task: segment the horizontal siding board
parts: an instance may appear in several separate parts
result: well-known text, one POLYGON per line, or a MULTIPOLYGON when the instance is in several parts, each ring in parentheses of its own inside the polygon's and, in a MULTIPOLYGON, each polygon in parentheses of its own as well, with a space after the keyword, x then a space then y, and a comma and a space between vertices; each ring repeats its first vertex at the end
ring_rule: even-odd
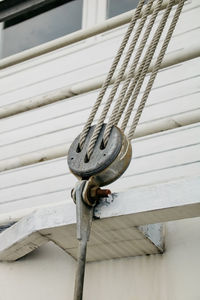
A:
MULTIPOLYGON (((109 40, 117 35, 123 35, 126 29, 127 25, 105 32, 101 34, 100 34, 94 38, 90 38, 86 41, 84 40, 76 43, 69 46, 64 47, 52 52, 46 54, 42 56, 39 56, 36 58, 31 59, 20 64, 14 65, 9 68, 6 68, 1 71, 2 77, 5 77, 29 68, 33 67, 37 65, 41 65, 42 63, 46 63, 53 60, 64 56, 68 53, 78 51, 80 46, 81 48, 83 44, 84 45, 88 46, 88 40, 92 45, 96 41, 100 42, 104 42, 104 40, 109 40)), ((189 19, 186 15, 192 11, 192 15, 193 14, 197 15, 196 18, 198 22, 198 10, 200 6, 198 0, 191 0, 186 2, 183 9, 181 18, 183 18, 183 20, 180 19, 178 25, 176 26, 180 27, 180 31, 186 22, 186 27, 188 30, 188 25, 187 23, 189 19)), ((190 22, 190 26, 193 26, 193 22, 190 22)))
MULTIPOLYGON (((75 44, 1 71, 0 106, 21 101, 57 88, 84 81, 90 78, 97 78, 106 73, 127 25, 83 42, 75 44)), ((0 120, 0 161, 6 159, 38 151, 46 148, 65 144, 67 148, 76 135, 80 132, 98 93, 97 90, 39 108, 4 119, 0 120)), ((138 186, 149 185, 159 182, 163 182, 182 177, 192 176, 198 174, 200 170, 199 154, 200 146, 200 124, 185 127, 133 140, 133 159, 126 173, 117 181, 110 186, 113 192, 121 191, 138 186)), ((70 191, 76 181, 75 177, 69 173, 66 158, 61 158, 0 173, 0 216, 16 212, 70 201, 70 191)), ((176 122, 180 125, 185 115, 186 119, 191 111, 198 114, 199 102, 199 75, 200 59, 196 59, 160 71, 149 98, 139 125, 139 131, 146 125, 155 127, 158 120, 164 120, 176 122)), ((186 5, 167 53, 178 52, 197 40, 200 32, 199 23, 200 6, 196 0, 186 5)))
MULTIPOLYGON (((47 78, 46 79, 47 75, 44 80, 37 79, 37 83, 26 84, 24 83, 21 88, 12 88, 14 87, 9 88, 8 92, 1 95, 1 106, 13 103, 17 101, 21 101, 41 94, 46 93, 59 88, 70 86, 74 84, 85 82, 88 80, 105 76, 108 70, 111 63, 111 59, 108 60, 101 61, 98 63, 92 64, 84 68, 78 68, 72 72, 67 71, 62 75, 58 75, 51 78, 47 78)), ((176 53, 177 51, 181 51, 182 48, 180 44, 178 48, 173 50, 169 49, 168 53, 176 53)), ((17 77, 16 79, 13 79, 13 82, 20 80, 21 83, 24 80, 17 77)), ((80 59, 80 53, 74 62, 74 65, 78 65, 76 64, 77 58, 80 59)), ((43 70, 39 70, 38 73, 43 73, 43 70)), ((197 37, 193 36, 192 38, 194 41, 197 37)), ((32 78, 33 74, 27 75, 32 78)), ((93 50, 99 52, 99 49, 93 50)), ((86 55, 90 56, 90 52, 86 55)), ((1 90, 3 88, 3 81, 1 90)), ((198 34, 199 36, 200 32, 199 30, 198 34)), ((68 70, 67 66, 65 70, 68 70)))
MULTIPOLYGON (((179 149, 200 143, 200 124, 197 124, 173 130, 163 133, 157 134, 142 138, 135 139, 132 144, 133 144, 133 151, 134 157, 138 159, 143 157, 155 155, 158 153, 167 152, 173 149, 179 149)), ((66 158, 57 159, 21 168, 3 172, 0 173, 0 188, 8 187, 14 185, 23 184, 24 182, 28 182, 38 180, 44 178, 47 173, 49 178, 49 176, 57 176, 61 174, 68 173, 68 170, 66 158)))
MULTIPOLYGON (((188 126, 188 129, 183 128, 174 130, 171 132, 155 135, 150 138, 144 138, 136 139, 133 145, 133 150, 134 156, 130 166, 122 178, 110 185, 112 192, 116 192, 128 189, 137 186, 147 185, 159 182, 167 181, 181 177, 199 174, 200 170, 200 164, 199 153, 200 147, 199 134, 200 126, 188 126)), ((6 172, 2 172, 0 176, 1 188, 0 192, 1 194, 1 214, 10 213, 13 211, 31 208, 35 209, 37 207, 47 205, 57 204, 61 202, 70 201, 70 191, 76 181, 75 177, 68 172, 66 159, 62 158, 44 163, 6 172)))
MULTIPOLYGON (((82 45, 78 51, 66 52, 66 55, 48 61, 37 65, 23 71, 11 74, 8 76, 2 77, 1 84, 1 96, 2 98, 1 105, 5 105, 11 103, 47 92, 51 90, 79 82, 105 74, 107 71, 121 39, 122 33, 111 40, 109 35, 103 42, 99 41, 93 44, 85 44, 85 49, 82 45), (79 64, 77 67, 77 58, 78 57, 79 64)), ((200 8, 188 11, 182 15, 179 25, 177 27, 171 46, 169 46, 168 52, 176 51, 184 47, 185 47, 185 40, 193 42, 199 35, 199 31, 197 29, 199 25, 199 21, 198 17, 200 8), (195 36, 193 35, 193 31, 195 31, 195 36)))
POLYGON ((55 191, 54 193, 42 195, 32 198, 27 198, 14 202, 8 202, 0 206, 0 210, 1 212, 0 217, 1 217, 7 214, 14 214, 14 213, 28 209, 30 214, 30 209, 34 210, 40 207, 49 206, 53 204, 54 205, 55 205, 67 202, 65 201, 70 201, 67 194, 66 195, 66 191, 55 191))
MULTIPOLYGON (((82 110, 86 111, 87 109, 91 109, 93 104, 96 99, 98 91, 93 91, 86 94, 80 95, 36 109, 23 113, 19 114, 6 118, 0 120, 0 133, 11 131, 17 132, 15 131, 21 128, 39 124, 40 124, 41 131, 45 125, 45 121, 51 121, 50 123, 54 122, 54 119, 61 119, 82 110)), ((199 85, 199 78, 193 76, 191 77, 186 74, 188 67, 184 72, 186 76, 185 80, 174 83, 169 86, 163 84, 162 87, 153 88, 151 92, 145 109, 149 106, 154 105, 158 103, 173 101, 177 98, 180 98, 196 94, 200 92, 199 85)), ((32 132, 34 127, 30 127, 30 133, 32 132)))
POLYGON ((96 98, 96 91, 95 91, 89 93, 77 96, 48 105, 37 109, 32 110, 6 118, 0 120, 0 132, 2 132, 14 130, 35 124, 39 124, 47 120, 53 121, 55 119, 65 117, 69 114, 78 112, 80 110, 85 110, 90 107, 96 98))
POLYGON ((56 159, 32 165, 3 172, 0 173, 0 189, 5 188, 9 188, 10 186, 23 184, 24 183, 38 180, 42 180, 43 178, 47 177, 47 174, 52 177, 53 176, 57 176, 68 172, 67 166, 67 162, 66 158, 58 158, 60 159, 56 159))
POLYGON ((174 180, 181 178, 199 175, 200 171, 200 162, 198 161, 196 162, 197 161, 186 164, 170 166, 167 168, 159 168, 155 170, 151 170, 150 172, 145 172, 138 174, 132 174, 128 177, 121 178, 120 182, 116 183, 118 182, 113 183, 110 187, 111 191, 123 191, 128 190, 132 188, 143 186, 150 186, 153 184, 158 183, 162 183, 174 180))
MULTIPOLYGON (((45 127, 47 132, 54 128, 54 130, 62 129, 64 125, 68 124, 69 127, 73 127, 80 119, 84 122, 97 96, 97 92, 92 92, 85 95, 80 95, 74 98, 68 99, 59 103, 43 108, 24 113, 18 116, 14 116, 9 118, 0 120, 1 130, 4 131, 14 130, 13 139, 18 139, 18 135, 16 133, 16 129, 21 128, 19 131, 19 140, 22 135, 23 139, 27 137, 24 133, 28 125, 32 123, 35 125, 31 128, 27 129, 28 134, 34 136, 34 130, 36 135, 40 132, 42 135, 45 131, 45 127), (45 120, 45 118, 49 120, 46 124, 43 122, 42 127, 40 123, 45 120), (76 118, 74 118, 74 114, 76 114, 76 118)), ((151 118, 152 113, 154 112, 158 115, 162 114, 166 107, 154 108, 148 108, 153 104, 161 105, 165 105, 164 102, 168 103, 168 99, 171 100, 172 96, 178 97, 177 92, 174 96, 173 91, 180 90, 179 95, 183 93, 182 89, 187 83, 194 94, 190 97, 197 99, 198 97, 195 93, 199 92, 199 84, 198 86, 199 78, 198 79, 199 73, 200 60, 194 60, 196 61, 189 62, 160 72, 154 88, 149 98, 144 114, 144 116, 148 116, 151 118), (162 100, 162 98, 169 94, 169 98, 162 100), (148 112, 149 109, 153 111, 148 112)), ((12 138, 9 139, 9 135, 1 135, 0 142, 2 146, 3 140, 8 141, 5 143, 10 143, 12 138)), ((175 107, 178 100, 174 98, 173 103, 168 106, 169 109, 175 107)), ((194 107, 186 101, 186 105, 191 109, 196 109, 197 106, 195 101, 194 107)), ((188 90, 184 89, 187 96, 188 94, 188 90)), ((180 99, 182 101, 181 96, 180 99)))
MULTIPOLYGON (((154 172, 161 169, 165 170, 177 165, 180 166, 185 164, 189 164, 194 162, 200 160, 199 154, 200 152, 200 144, 198 145, 192 146, 160 153, 150 156, 134 159, 134 156, 130 167, 127 171, 124 176, 129 177, 138 173, 143 173, 154 172)), ((34 197, 32 196, 49 192, 62 189, 70 190, 75 182, 73 177, 70 173, 62 175, 62 174, 55 177, 46 179, 39 181, 26 184, 1 190, 1 198, 0 203, 3 203, 5 199, 12 202, 16 199, 24 198, 24 197, 28 198, 29 196, 34 197)))
MULTIPOLYGON (((31 126, 19 128, 19 129, 7 132, 1 134, 0 141, 1 160, 29 153, 60 144, 70 144, 73 140, 81 131, 89 113, 90 109, 78 111, 68 114, 64 116, 41 123, 43 124, 38 123, 31 126)), ((173 101, 157 103, 156 105, 150 105, 146 107, 140 121, 140 125, 153 122, 157 120, 168 119, 175 119, 183 114, 200 108, 199 101, 199 94, 197 93, 185 97, 174 99, 173 101)))
MULTIPOLYGON (((175 167, 170 169, 170 172, 158 171, 153 174, 147 174, 137 175, 137 177, 122 178, 112 186, 110 186, 112 192, 123 191, 139 186, 149 185, 161 182, 165 182, 177 179, 178 178, 199 175, 200 166, 199 162, 194 164, 192 164, 185 166, 181 166, 175 167)), ((28 211, 28 213, 36 209, 44 206, 57 205, 62 203, 66 203, 66 201, 72 201, 70 197, 70 193, 67 193, 65 189, 64 191, 56 191, 52 193, 43 194, 32 198, 27 198, 23 199, 13 202, 8 202, 4 204, 0 205, 0 218, 6 215, 6 216, 10 215, 11 216, 18 213, 21 215, 19 211, 28 211)))

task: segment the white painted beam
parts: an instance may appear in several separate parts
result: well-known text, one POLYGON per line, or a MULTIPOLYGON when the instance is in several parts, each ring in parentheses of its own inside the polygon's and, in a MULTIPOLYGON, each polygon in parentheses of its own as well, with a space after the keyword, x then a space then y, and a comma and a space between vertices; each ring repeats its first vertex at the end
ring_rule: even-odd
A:
MULTIPOLYGON (((125 174, 118 180, 110 186, 112 192, 120 192, 137 187, 175 180, 181 177, 198 176, 200 173, 200 163, 199 159, 200 143, 200 124, 196 124, 180 128, 134 140, 133 147, 133 158, 129 167, 125 174)), ((74 176, 70 174, 67 166, 66 155, 64 157, 27 166, 0 173, 0 187, 1 191, 0 208, 0 226, 16 221, 38 209, 43 207, 59 205, 71 200, 70 197, 70 191, 74 186, 76 180, 74 176)))
MULTIPOLYGON (((200 217, 200 176, 197 177, 187 178, 178 180, 171 182, 138 188, 117 194, 112 194, 109 199, 103 199, 99 205, 95 208, 95 219, 93 222, 91 238, 88 251, 90 261, 125 256, 135 255, 158 253, 161 251, 161 235, 156 239, 155 232, 161 232, 161 228, 157 225, 153 226, 134 228, 143 225, 195 217, 200 217), (115 230, 117 240, 113 236, 115 230), (98 254, 98 249, 104 249, 98 254), (122 249, 128 248, 127 252, 122 249), (127 243, 127 248, 123 246, 127 243), (106 248, 111 249, 106 252, 106 248)), ((77 243, 75 237, 75 206, 73 202, 70 202, 65 205, 43 209, 37 211, 29 216, 22 219, 17 223, 4 231, 0 235, 0 260, 14 260, 30 252, 48 240, 52 240, 59 246, 75 258, 76 254, 77 243)))
POLYGON ((138 188, 117 194, 113 194, 111 199, 103 201, 96 207, 95 214, 96 217, 102 219, 114 217, 121 217, 125 218, 127 217, 133 219, 133 224, 137 226, 145 224, 152 224, 160 222, 165 222, 187 218, 197 217, 200 216, 200 176, 190 178, 186 178, 175 181, 149 186, 138 188))

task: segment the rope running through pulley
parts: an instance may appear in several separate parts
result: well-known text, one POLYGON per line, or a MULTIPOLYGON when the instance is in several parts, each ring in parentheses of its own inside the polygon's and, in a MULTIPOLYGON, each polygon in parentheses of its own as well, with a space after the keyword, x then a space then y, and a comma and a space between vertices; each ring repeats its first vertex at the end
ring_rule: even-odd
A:
POLYGON ((74 300, 82 300, 87 243, 89 238, 93 214, 93 209, 99 198, 100 197, 109 195, 109 190, 101 190, 100 187, 108 184, 120 177, 127 168, 131 160, 132 154, 131 143, 137 126, 156 77, 170 41, 184 4, 185 0, 168 0, 168 4, 164 6, 164 0, 140 0, 127 29, 117 53, 113 61, 105 81, 93 106, 87 121, 81 133, 71 145, 68 155, 68 164, 71 171, 79 180, 72 193, 72 197, 76 203, 77 215, 77 237, 79 244, 77 267, 74 295, 74 300), (100 115, 97 121, 96 125, 92 125, 98 112, 100 115), (105 103, 102 103, 104 98, 106 98, 105 103), (107 124, 104 123, 107 118, 107 124), (111 88, 108 87, 113 83, 111 88), (163 10, 161 14, 158 13, 163 10))

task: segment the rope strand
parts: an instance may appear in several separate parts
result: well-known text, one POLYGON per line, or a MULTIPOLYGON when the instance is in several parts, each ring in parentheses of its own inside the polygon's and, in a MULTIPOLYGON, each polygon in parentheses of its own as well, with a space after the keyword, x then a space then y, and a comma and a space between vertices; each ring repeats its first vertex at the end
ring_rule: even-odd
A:
POLYGON ((159 54, 156 63, 154 67, 146 88, 141 101, 129 132, 128 137, 131 140, 133 138, 135 131, 136 128, 142 113, 149 94, 151 90, 153 84, 165 54, 170 41, 176 25, 183 7, 184 5, 185 0, 180 0, 173 18, 166 36, 159 54))
POLYGON ((109 96, 107 100, 103 110, 96 126, 93 134, 90 140, 90 142, 88 146, 88 149, 87 154, 89 159, 94 149, 94 146, 98 137, 106 116, 112 103, 120 83, 123 77, 125 71, 132 55, 141 32, 143 27, 151 8, 153 3, 156 0, 150 0, 146 7, 144 14, 140 21, 130 45, 127 54, 126 54, 123 62, 116 79, 114 83, 109 96))
POLYGON ((163 0, 158 0, 151 17, 148 24, 147 24, 145 32, 141 42, 140 43, 129 72, 125 81, 123 85, 118 99, 112 112, 104 133, 104 144, 106 145, 109 138, 110 132, 113 125, 117 125, 127 104, 129 99, 131 95, 131 93, 130 93, 125 96, 126 92, 127 94, 127 89, 134 75, 140 58, 142 54, 147 41, 150 33, 152 29, 157 16, 162 4, 163 0))
POLYGON ((130 101, 121 126, 122 131, 124 131, 125 130, 132 112, 136 101, 143 83, 149 67, 152 60, 163 31, 168 19, 170 13, 174 4, 174 0, 170 0, 166 9, 162 17, 158 27, 154 35, 151 43, 147 50, 144 58, 140 66, 136 76, 131 84, 131 85, 127 93, 129 95, 134 91, 130 101))
POLYGON ((93 121, 97 111, 101 103, 107 89, 110 83, 116 68, 119 62, 125 47, 126 47, 128 41, 131 34, 140 15, 140 14, 145 2, 145 0, 140 0, 133 16, 131 20, 125 35, 122 41, 119 49, 114 59, 112 64, 105 81, 102 87, 95 103, 90 114, 86 123, 81 133, 79 143, 81 150, 90 127, 93 121))
MULTIPOLYGON (((113 109, 104 133, 103 140, 104 146, 106 146, 113 125, 117 125, 123 114, 124 116, 121 127, 121 131, 125 131, 138 96, 140 92, 151 63, 167 22, 172 9, 176 2, 176 0, 169 0, 157 28, 149 45, 146 50, 144 50, 161 7, 163 0, 149 0, 144 10, 141 18, 135 31, 116 78, 106 102, 103 108, 87 148, 87 157, 89 160, 92 153, 97 139, 98 139, 100 131, 113 101, 120 84, 123 79, 125 71, 129 63, 144 27, 145 23, 152 8, 153 3, 156 1, 154 8, 136 52, 125 79, 116 102, 113 109), (140 63, 140 59, 143 54, 143 60, 140 63), (124 113, 125 108, 126 108, 126 112, 124 113)), ((115 71, 121 58, 125 48, 135 27, 137 21, 140 17, 141 11, 146 0, 140 0, 116 55, 112 63, 111 67, 94 105, 87 121, 80 135, 79 145, 80 151, 82 148, 89 130, 96 114, 101 104, 103 98, 113 77, 115 71)), ((177 6, 177 8, 164 39, 161 49, 157 58, 138 108, 132 123, 128 136, 129 139, 132 139, 149 94, 154 82, 174 30, 184 4, 185 0, 180 0, 177 6)))

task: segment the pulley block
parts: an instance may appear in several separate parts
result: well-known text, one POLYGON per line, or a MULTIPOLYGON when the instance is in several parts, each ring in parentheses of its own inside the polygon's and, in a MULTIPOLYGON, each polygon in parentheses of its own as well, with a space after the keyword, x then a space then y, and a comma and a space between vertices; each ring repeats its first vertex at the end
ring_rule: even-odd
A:
POLYGON ((106 125, 107 124, 103 124, 99 135, 97 140, 93 152, 88 160, 87 154, 88 146, 92 135, 95 129, 95 125, 90 128, 85 141, 82 150, 79 146, 80 135, 75 139, 70 148, 68 154, 68 164, 71 171, 78 179, 88 180, 91 177, 93 177, 93 181, 99 186, 103 186, 108 184, 114 181, 122 175, 127 168, 130 162, 132 156, 132 152, 131 143, 118 127, 113 126, 106 146, 103 145, 103 137, 106 125))

